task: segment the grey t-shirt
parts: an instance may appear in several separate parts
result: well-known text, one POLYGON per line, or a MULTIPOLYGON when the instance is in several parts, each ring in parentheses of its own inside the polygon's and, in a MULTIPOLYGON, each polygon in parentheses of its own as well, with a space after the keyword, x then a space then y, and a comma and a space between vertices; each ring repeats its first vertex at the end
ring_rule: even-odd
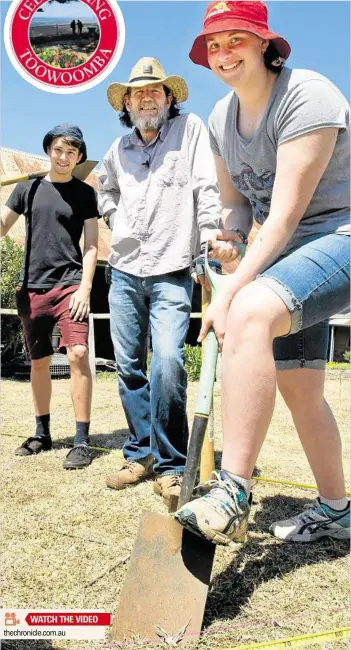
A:
POLYGON ((327 78, 313 71, 283 68, 276 80, 262 121, 251 140, 242 139, 237 130, 237 119, 238 99, 233 91, 217 103, 208 121, 212 151, 223 158, 225 165, 237 190, 250 200, 255 221, 261 226, 268 217, 276 167, 277 149, 280 144, 299 136, 323 127, 338 127, 339 131, 333 154, 308 207, 284 252, 301 245, 311 235, 335 232, 349 233, 350 209, 350 169, 349 106, 343 95, 327 78))

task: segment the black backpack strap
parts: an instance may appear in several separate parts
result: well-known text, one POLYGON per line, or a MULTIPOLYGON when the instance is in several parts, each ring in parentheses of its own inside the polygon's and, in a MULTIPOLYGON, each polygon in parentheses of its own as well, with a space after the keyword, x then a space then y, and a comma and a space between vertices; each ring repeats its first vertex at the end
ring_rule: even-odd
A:
POLYGON ((41 178, 37 178, 33 183, 29 191, 28 196, 28 206, 27 223, 26 244, 25 253, 24 270, 24 274, 23 279, 22 288, 27 288, 28 283, 29 271, 30 257, 32 241, 32 207, 35 194, 40 184, 41 178))

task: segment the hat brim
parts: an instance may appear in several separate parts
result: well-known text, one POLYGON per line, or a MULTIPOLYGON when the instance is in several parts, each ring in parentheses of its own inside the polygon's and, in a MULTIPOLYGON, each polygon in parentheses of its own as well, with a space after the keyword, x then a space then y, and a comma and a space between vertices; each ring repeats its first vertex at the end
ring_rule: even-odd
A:
POLYGON ((273 42, 280 56, 286 60, 289 57, 291 50, 289 43, 279 35, 264 28, 242 20, 237 20, 227 18, 213 22, 202 30, 195 40, 189 55, 190 59, 197 64, 209 68, 208 59, 208 53, 206 43, 206 36, 211 34, 225 31, 240 30, 252 33, 262 38, 273 42))
POLYGON ((188 88, 186 82, 181 77, 174 75, 157 80, 151 79, 149 80, 145 79, 132 82, 121 83, 115 82, 108 86, 107 93, 108 100, 111 105, 117 112, 122 112, 124 105, 124 97, 128 88, 143 87, 147 85, 158 84, 166 85, 172 92, 178 104, 187 100, 188 96, 188 88))

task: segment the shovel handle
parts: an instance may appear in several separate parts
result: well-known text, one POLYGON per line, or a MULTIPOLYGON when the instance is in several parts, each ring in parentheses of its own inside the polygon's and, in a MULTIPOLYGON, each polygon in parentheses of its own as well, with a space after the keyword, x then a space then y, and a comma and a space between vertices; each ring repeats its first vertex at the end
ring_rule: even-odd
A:
POLYGON ((193 423, 182 484, 181 490, 178 503, 178 508, 191 500, 192 494, 195 484, 200 457, 211 408, 213 390, 218 352, 218 343, 214 331, 210 330, 205 340, 204 345, 203 360, 202 364, 197 398, 193 423))
POLYGON ((22 174, 8 178, 4 178, 0 180, 0 186, 5 186, 17 183, 23 181, 31 180, 37 178, 41 178, 47 175, 47 174, 49 170, 45 170, 45 171, 34 172, 30 174, 22 174))
MULTIPOLYGON (((200 459, 201 451, 203 444, 211 408, 218 353, 218 343, 213 329, 210 329, 203 344, 203 354, 201 371, 196 403, 195 408, 195 413, 189 445, 181 490, 178 503, 178 509, 191 500, 200 459)), ((228 276, 220 275, 213 272, 210 268, 208 262, 208 253, 209 247, 207 242, 205 250, 205 273, 211 287, 211 301, 224 289, 229 279, 228 276)), ((238 247, 240 256, 244 257, 246 246, 233 241, 234 245, 238 247)))
MULTIPOLYGON (((36 171, 31 173, 19 174, 15 176, 0 179, 0 186, 4 186, 14 184, 23 181, 32 180, 38 178, 42 178, 46 176, 50 170, 46 169, 47 170, 36 171)), ((72 176, 80 180, 84 181, 92 171, 95 167, 97 165, 97 161, 87 160, 85 162, 80 164, 76 165, 72 172, 72 176)))

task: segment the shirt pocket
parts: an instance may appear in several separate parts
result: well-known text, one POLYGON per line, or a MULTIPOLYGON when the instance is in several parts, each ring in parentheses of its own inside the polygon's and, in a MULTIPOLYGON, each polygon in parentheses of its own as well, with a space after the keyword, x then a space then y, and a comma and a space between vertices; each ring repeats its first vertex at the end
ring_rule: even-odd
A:
POLYGON ((183 155, 175 152, 168 152, 165 156, 164 160, 157 173, 157 185, 165 187, 166 186, 172 186, 183 187, 189 182, 188 165, 187 161, 183 155))

